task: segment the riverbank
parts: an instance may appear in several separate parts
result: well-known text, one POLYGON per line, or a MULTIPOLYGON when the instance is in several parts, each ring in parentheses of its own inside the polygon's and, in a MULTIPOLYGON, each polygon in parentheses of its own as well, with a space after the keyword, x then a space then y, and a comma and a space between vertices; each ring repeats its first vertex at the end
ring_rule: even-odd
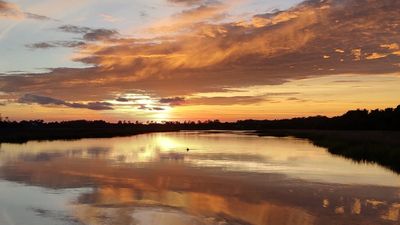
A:
MULTIPOLYGON (((359 162, 365 162, 376 163, 400 174, 400 131, 384 131, 364 130, 360 131, 354 130, 308 130, 286 129, 269 129, 267 130, 260 130, 255 133, 260 136, 272 136, 281 137, 290 136, 307 139, 317 146, 327 148, 330 153, 337 155, 359 162)), ((86 138, 106 138, 128 136, 156 132, 171 132, 191 129, 182 129, 178 127, 171 127, 160 125, 152 125, 154 126, 101 127, 49 127, 45 128, 41 127, 33 128, 35 127, 12 129, 0 129, 0 143, 22 143, 35 140, 39 141, 50 140, 72 140, 86 138)), ((195 130, 210 130, 208 129, 192 129, 195 130)))
POLYGON ((344 157, 355 161, 356 162, 365 162, 376 163, 389 169, 397 173, 400 173, 400 131, 384 131, 364 130, 360 131, 354 130, 285 130, 272 130, 262 130, 255 132, 260 136, 275 136, 280 137, 291 136, 299 138, 304 138, 309 140, 314 144, 321 147, 327 148, 330 153, 344 157))

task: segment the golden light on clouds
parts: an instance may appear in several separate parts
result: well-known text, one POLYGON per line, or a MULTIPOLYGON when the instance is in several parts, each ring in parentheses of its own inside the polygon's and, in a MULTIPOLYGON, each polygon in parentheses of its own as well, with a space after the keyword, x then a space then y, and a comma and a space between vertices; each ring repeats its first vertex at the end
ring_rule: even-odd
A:
MULTIPOLYGON (((28 117, 38 117, 52 112, 56 108, 68 112, 79 111, 84 118, 103 117, 107 119, 119 117, 144 120, 194 119, 207 117, 233 120, 246 116, 250 118, 276 118, 314 114, 336 115, 352 108, 363 107, 386 107, 396 105, 399 94, 396 88, 382 89, 398 82, 400 54, 399 42, 399 2, 388 0, 372 0, 365 4, 352 0, 328 0, 324 1, 306 1, 288 9, 262 13, 246 12, 241 17, 232 13, 245 3, 241 1, 168 1, 169 7, 177 7, 173 13, 150 23, 146 23, 140 34, 133 33, 125 34, 121 30, 72 25, 59 25, 53 30, 78 37, 79 41, 47 41, 27 45, 30 49, 44 51, 61 47, 73 49, 72 61, 85 65, 79 68, 58 67, 42 73, 7 73, 0 75, 1 107, 3 112, 14 114, 16 119, 25 117, 16 108, 36 107, 46 114, 34 113, 28 117), (342 82, 347 85, 342 89, 335 84, 341 83, 342 75, 357 82, 342 82), (120 97, 131 98, 135 95, 141 95, 146 97, 127 101, 116 101, 120 97), (342 93, 347 93, 348 88, 360 91, 344 98, 342 93), (371 93, 381 89, 379 101, 371 93), (229 110, 230 116, 218 113, 220 109, 229 110), (36 96, 28 100, 23 97, 27 95, 36 96), (309 93, 321 89, 324 93, 309 93), (240 93, 234 89, 246 90, 240 93)), ((17 5, 1 1, 1 12, 3 16, 18 11, 17 5)), ((116 24, 118 16, 102 13, 99 18, 110 24, 116 24)))

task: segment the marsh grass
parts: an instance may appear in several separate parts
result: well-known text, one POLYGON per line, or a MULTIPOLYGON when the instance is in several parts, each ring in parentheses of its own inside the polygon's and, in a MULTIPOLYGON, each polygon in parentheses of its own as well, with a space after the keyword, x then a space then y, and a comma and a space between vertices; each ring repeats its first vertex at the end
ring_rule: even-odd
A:
POLYGON ((342 156, 357 162, 376 163, 389 169, 397 173, 400 173, 400 132, 396 131, 363 131, 337 130, 333 131, 327 130, 262 130, 256 132, 260 136, 280 136, 278 137, 290 136, 308 139, 317 146, 326 148, 331 154, 342 156))

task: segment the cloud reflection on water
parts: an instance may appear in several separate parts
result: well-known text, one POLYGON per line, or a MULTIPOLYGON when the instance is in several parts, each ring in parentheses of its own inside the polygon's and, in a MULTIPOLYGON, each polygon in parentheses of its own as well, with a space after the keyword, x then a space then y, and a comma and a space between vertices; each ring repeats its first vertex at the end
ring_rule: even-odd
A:
MULTIPOLYGON (((58 190, 77 188, 89 188, 89 191, 81 192, 68 206, 70 212, 76 220, 83 224, 161 224, 214 224, 303 224, 395 224, 399 222, 400 202, 399 185, 371 184, 339 182, 328 182, 324 180, 306 179, 315 168, 322 167, 316 173, 324 173, 335 166, 360 167, 360 176, 373 178, 377 173, 383 178, 398 177, 385 170, 380 170, 371 165, 346 164, 346 159, 333 157, 305 141, 293 139, 263 138, 233 134, 222 134, 172 133, 168 134, 150 134, 129 138, 86 140, 67 142, 31 142, 25 145, 2 145, 0 175, 1 179, 26 184, 28 193, 35 194, 38 190, 30 190, 29 187, 38 186, 58 190), (303 177, 271 169, 276 165, 289 169, 302 169, 306 171, 303 177), (270 165, 261 170, 255 170, 246 164, 261 165, 270 165), (193 151, 186 152, 184 146, 189 146, 193 151), (303 161, 308 162, 308 167, 304 166, 303 161), (238 167, 229 168, 229 164, 238 167)), ((325 179, 329 179, 335 175, 333 170, 325 179)), ((21 198, 19 204, 27 204, 21 198)), ((48 213, 43 215, 58 215, 55 213, 48 213)), ((357 174, 350 178, 357 180, 357 174)))

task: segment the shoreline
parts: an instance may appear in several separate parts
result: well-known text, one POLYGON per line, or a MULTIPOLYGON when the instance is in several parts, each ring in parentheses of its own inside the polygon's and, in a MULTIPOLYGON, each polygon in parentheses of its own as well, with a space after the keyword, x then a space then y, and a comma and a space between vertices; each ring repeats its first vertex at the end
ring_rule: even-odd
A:
POLYGON ((336 155, 358 162, 376 163, 396 173, 400 173, 400 131, 364 130, 293 130, 260 130, 255 133, 259 136, 266 136, 285 137, 290 136, 310 140, 314 145, 325 148, 327 149, 329 153, 336 155))
MULTIPOLYGON (((336 155, 358 162, 376 163, 396 173, 400 173, 400 131, 364 130, 314 130, 292 129, 268 129, 255 131, 246 129, 226 129, 226 131, 249 131, 249 133, 260 136, 286 137, 290 136, 309 140, 313 144, 320 147, 326 148, 329 153, 336 155)), ((150 133, 164 132, 195 131, 210 131, 213 129, 155 129, 111 128, 36 128, 29 128, 25 129, 0 129, 0 144, 5 143, 22 144, 31 141, 77 140, 87 138, 102 138, 125 137, 150 133)))

